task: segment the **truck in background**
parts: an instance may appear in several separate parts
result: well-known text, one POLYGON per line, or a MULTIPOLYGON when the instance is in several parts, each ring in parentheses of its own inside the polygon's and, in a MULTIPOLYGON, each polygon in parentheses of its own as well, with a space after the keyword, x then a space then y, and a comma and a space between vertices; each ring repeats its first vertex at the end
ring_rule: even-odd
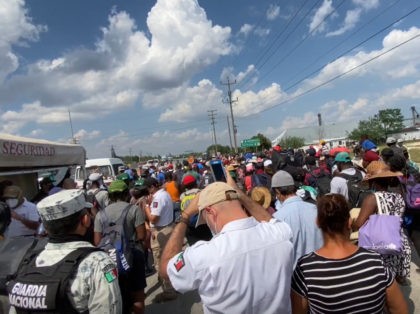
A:
POLYGON ((97 172, 102 174, 104 179, 105 184, 108 184, 114 180, 118 174, 118 168, 124 166, 123 161, 119 158, 97 158, 95 159, 87 159, 84 167, 80 166, 76 167, 74 177, 76 183, 78 187, 82 187, 84 180, 88 178, 91 173, 97 172))

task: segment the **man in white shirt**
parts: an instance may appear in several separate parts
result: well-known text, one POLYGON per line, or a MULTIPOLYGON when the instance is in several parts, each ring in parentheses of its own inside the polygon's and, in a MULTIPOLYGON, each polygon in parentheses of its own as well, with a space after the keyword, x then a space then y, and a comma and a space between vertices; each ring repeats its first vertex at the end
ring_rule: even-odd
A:
POLYGON ((169 279, 176 290, 182 293, 197 289, 203 303, 204 313, 290 313, 290 277, 292 272, 293 256, 292 233, 290 227, 285 223, 272 218, 268 212, 238 189, 229 174, 228 183, 216 182, 209 185, 195 198, 183 212, 162 254, 160 276, 169 279), (198 225, 206 223, 215 235, 210 241, 200 241, 182 251, 183 240, 190 216, 199 213, 198 225), (249 218, 242 206, 253 216, 249 218))
MULTIPOLYGON (((145 207, 145 213, 147 218, 150 223, 151 233, 151 247, 153 255, 155 267, 157 271, 159 268, 162 251, 168 240, 173 228, 173 219, 174 215, 173 206, 173 202, 168 192, 162 188, 160 188, 157 180, 151 177, 144 180, 144 184, 148 189, 151 196, 150 201, 145 207)), ((159 277, 160 281, 161 279, 163 292, 155 297, 154 302, 158 303, 176 299, 178 295, 171 285, 169 281, 159 277)))
POLYGON ((330 193, 334 193, 343 195, 349 202, 349 197, 347 181, 351 178, 356 181, 360 181, 364 178, 364 173, 354 167, 350 155, 346 152, 341 152, 336 155, 334 160, 338 168, 339 174, 335 175, 331 181, 330 186, 330 193))
POLYGON ((3 193, 3 197, 5 201, 11 210, 12 216, 12 221, 5 235, 7 237, 30 236, 36 234, 38 228, 40 224, 39 217, 36 205, 26 200, 23 196, 23 192, 20 187, 16 186, 9 186, 5 188, 3 193))

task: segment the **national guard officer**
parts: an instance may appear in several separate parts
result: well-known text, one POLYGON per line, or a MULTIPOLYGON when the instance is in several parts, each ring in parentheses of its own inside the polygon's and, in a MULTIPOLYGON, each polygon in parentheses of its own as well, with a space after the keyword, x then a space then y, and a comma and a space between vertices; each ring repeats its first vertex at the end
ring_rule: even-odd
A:
POLYGON ((37 204, 39 214, 50 238, 44 249, 37 252, 29 251, 21 263, 18 273, 8 284, 9 298, 11 305, 10 313, 24 313, 32 311, 54 313, 121 313, 122 309, 121 295, 118 284, 116 266, 107 254, 97 249, 83 238, 91 223, 91 219, 89 211, 93 204, 86 202, 83 192, 79 190, 63 190, 45 198, 37 204))

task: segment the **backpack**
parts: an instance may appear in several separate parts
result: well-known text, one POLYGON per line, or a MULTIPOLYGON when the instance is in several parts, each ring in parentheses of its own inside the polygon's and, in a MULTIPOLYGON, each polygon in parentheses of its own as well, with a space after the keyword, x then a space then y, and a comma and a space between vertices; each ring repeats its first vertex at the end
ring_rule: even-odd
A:
POLYGON ((356 173, 353 175, 343 173, 339 173, 337 176, 344 178, 347 182, 348 194, 348 201, 351 208, 357 208, 361 207, 363 200, 367 194, 369 194, 372 192, 370 190, 365 188, 362 181, 363 177, 361 172, 357 169, 355 169, 356 173))
POLYGON ((310 186, 315 188, 317 191, 317 195, 320 196, 324 195, 330 192, 330 190, 331 186, 330 186, 332 178, 331 177, 328 173, 326 173, 324 169, 320 168, 320 173, 318 174, 314 174, 313 172, 309 172, 311 176, 309 177, 308 182, 310 186))
POLYGON ((124 228, 126 219, 128 212, 132 205, 128 204, 122 211, 118 219, 114 222, 110 222, 105 210, 101 211, 103 220, 102 223, 102 237, 98 247, 106 252, 116 264, 118 269, 118 273, 121 274, 127 273, 132 269, 133 258, 132 247, 130 243, 130 240, 125 234, 124 228))
POLYGON ((86 256, 95 251, 99 251, 99 249, 94 247, 83 247, 75 250, 64 257, 61 261, 50 266, 36 267, 36 258, 43 249, 30 249, 25 255, 19 265, 17 272, 12 276, 7 284, 10 304, 14 306, 18 314, 23 313, 79 313, 71 304, 67 294, 69 282, 76 272, 80 263, 86 256))
MULTIPOLYGON (((181 202, 181 212, 185 210, 188 206, 190 204, 191 200, 195 198, 197 193, 195 192, 196 193, 185 194, 181 202)), ((196 214, 191 217, 190 218, 188 226, 190 227, 194 227, 195 228, 196 223, 198 219, 198 214, 196 214)))
POLYGON ((408 209, 420 209, 420 184, 413 175, 410 174, 407 179, 405 183, 405 199, 406 205, 408 209))

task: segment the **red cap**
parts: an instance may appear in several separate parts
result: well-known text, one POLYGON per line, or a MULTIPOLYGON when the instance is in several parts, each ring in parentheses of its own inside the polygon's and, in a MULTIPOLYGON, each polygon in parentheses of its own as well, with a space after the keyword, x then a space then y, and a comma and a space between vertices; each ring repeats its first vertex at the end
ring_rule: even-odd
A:
POLYGON ((281 146, 279 145, 277 145, 273 147, 273 149, 279 152, 281 151, 281 146))
POLYGON ((187 175, 183 178, 182 183, 184 186, 187 185, 192 184, 190 183, 196 182, 196 180, 194 176, 192 175, 187 175))
POLYGON ((379 154, 371 150, 368 151, 366 151, 363 156, 363 160, 367 162, 378 161, 380 159, 379 154))

